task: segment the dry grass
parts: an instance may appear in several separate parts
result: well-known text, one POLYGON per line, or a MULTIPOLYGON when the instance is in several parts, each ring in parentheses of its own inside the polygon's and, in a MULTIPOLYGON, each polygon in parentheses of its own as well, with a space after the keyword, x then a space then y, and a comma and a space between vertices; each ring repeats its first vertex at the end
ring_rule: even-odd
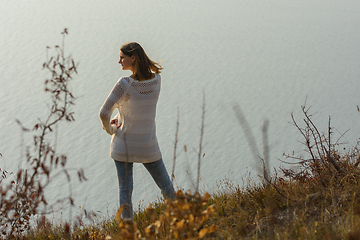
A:
POLYGON ((230 193, 221 193, 213 196, 213 201, 217 205, 215 213, 210 222, 215 224, 218 228, 216 237, 208 239, 238 239, 242 238, 259 239, 360 239, 360 190, 359 186, 360 176, 360 169, 347 165, 349 171, 345 174, 325 179, 314 177, 309 178, 304 181, 286 181, 281 178, 277 178, 276 183, 271 186, 255 186, 245 189, 238 188, 230 193), (323 182, 328 183, 323 186, 323 182))
POLYGON ((66 223, 58 225, 49 223, 46 218, 40 219, 38 226, 19 238, 24 239, 152 239, 360 239, 360 156, 357 145, 346 151, 337 143, 331 143, 332 131, 330 123, 326 134, 321 134, 312 121, 307 109, 303 106, 304 120, 304 127, 298 125, 293 115, 293 123, 304 137, 305 157, 300 157, 293 155, 284 155, 288 162, 292 160, 291 167, 277 169, 272 176, 266 175, 268 170, 264 170, 263 181, 257 181, 248 177, 246 186, 235 186, 227 179, 221 183, 226 186, 225 190, 211 195, 178 191, 175 200, 167 200, 152 204, 147 208, 134 214, 134 220, 120 219, 120 212, 112 218, 101 219, 92 224, 83 224, 80 219, 74 227, 66 223))
POLYGON ((344 161, 338 159, 344 173, 333 176, 328 175, 310 177, 301 180, 289 179, 282 177, 274 177, 272 185, 254 184, 243 187, 234 187, 225 192, 220 192, 212 195, 196 196, 186 193, 180 193, 178 199, 173 202, 169 201, 152 205, 146 209, 135 214, 134 221, 120 220, 120 225, 115 218, 105 219, 97 224, 87 225, 71 230, 64 225, 56 227, 50 226, 38 230, 24 239, 58 239, 62 238, 83 239, 218 239, 354 239, 360 239, 360 190, 359 186, 360 176, 360 169, 344 157, 344 161))

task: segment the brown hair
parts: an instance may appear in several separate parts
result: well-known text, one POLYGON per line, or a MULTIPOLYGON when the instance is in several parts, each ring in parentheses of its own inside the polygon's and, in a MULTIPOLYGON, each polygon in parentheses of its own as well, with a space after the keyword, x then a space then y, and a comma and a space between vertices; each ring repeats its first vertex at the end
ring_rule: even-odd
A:
POLYGON ((153 61, 148 57, 142 47, 138 43, 134 42, 130 42, 122 45, 120 49, 121 52, 130 57, 134 55, 135 56, 134 69, 135 69, 134 74, 136 79, 141 81, 142 80, 146 80, 151 78, 152 74, 152 72, 159 73, 160 73, 163 68, 160 65, 160 64, 153 61))

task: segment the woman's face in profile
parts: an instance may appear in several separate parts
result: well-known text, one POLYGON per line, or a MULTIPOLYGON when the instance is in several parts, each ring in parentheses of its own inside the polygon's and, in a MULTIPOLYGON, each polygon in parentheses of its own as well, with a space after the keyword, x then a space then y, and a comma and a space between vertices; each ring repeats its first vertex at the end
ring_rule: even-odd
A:
POLYGON ((120 52, 120 56, 119 56, 120 58, 118 63, 121 64, 123 70, 132 70, 133 66, 133 64, 134 56, 130 56, 132 57, 125 55, 121 50, 120 52))

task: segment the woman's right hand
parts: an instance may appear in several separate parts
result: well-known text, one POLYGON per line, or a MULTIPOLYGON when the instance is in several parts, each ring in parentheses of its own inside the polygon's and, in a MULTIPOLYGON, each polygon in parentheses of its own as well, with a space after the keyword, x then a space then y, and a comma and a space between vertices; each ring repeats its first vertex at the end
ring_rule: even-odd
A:
POLYGON ((118 119, 113 119, 112 121, 111 119, 111 123, 110 121, 111 125, 116 125, 117 129, 119 129, 122 124, 123 123, 118 124, 118 119))

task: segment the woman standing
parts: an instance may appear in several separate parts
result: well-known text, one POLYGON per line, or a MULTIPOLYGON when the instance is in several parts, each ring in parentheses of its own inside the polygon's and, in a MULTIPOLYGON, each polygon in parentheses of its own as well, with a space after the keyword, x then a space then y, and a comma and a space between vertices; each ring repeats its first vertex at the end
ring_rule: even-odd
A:
POLYGON ((123 70, 128 70, 132 71, 132 75, 128 77, 124 77, 120 78, 113 88, 100 110, 99 114, 103 129, 112 136, 110 150, 110 155, 114 160, 117 171, 119 184, 120 206, 124 205, 124 209, 122 213, 122 218, 133 218, 132 198, 133 184, 133 163, 142 163, 149 172, 162 192, 165 198, 174 198, 174 190, 165 166, 163 162, 156 135, 156 127, 155 123, 156 107, 160 91, 161 79, 160 74, 162 67, 157 63, 149 59, 143 49, 138 43, 130 42, 121 46, 119 64, 121 64, 123 70), (110 120, 111 115, 116 108, 119 112, 114 119, 110 120))

